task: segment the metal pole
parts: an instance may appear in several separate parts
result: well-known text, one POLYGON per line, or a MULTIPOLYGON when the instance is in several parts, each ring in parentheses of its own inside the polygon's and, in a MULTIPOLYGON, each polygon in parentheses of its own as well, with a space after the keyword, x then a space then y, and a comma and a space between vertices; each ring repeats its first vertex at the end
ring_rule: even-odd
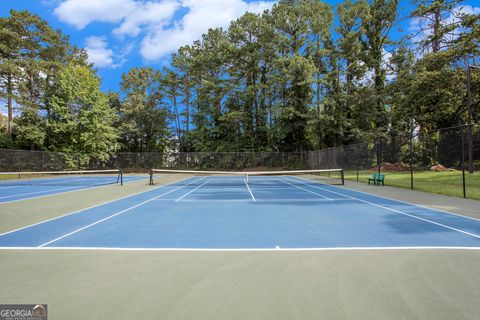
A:
POLYGON ((356 164, 356 180, 358 183, 359 179, 359 167, 357 162, 356 164))
POLYGON ((473 173, 474 169, 473 168, 473 145, 472 124, 472 113, 471 92, 471 66, 469 65, 467 69, 467 92, 468 114, 468 169, 469 173, 473 173))
POLYGON ((381 165, 381 142, 380 140, 377 144, 377 164, 378 172, 380 175, 381 171, 380 167, 381 165))
POLYGON ((474 173, 473 150, 473 135, 472 131, 473 131, 472 125, 473 115, 472 105, 471 88, 471 69, 480 69, 480 66, 472 65, 468 65, 467 70, 467 92, 468 114, 468 169, 469 173, 474 173))
POLYGON ((410 181, 412 191, 414 189, 413 172, 413 130, 410 137, 410 181))
POLYGON ((463 193, 463 197, 466 198, 466 189, 465 170, 465 148, 464 143, 465 145, 464 132, 464 128, 462 125, 461 130, 461 163, 462 175, 463 193))

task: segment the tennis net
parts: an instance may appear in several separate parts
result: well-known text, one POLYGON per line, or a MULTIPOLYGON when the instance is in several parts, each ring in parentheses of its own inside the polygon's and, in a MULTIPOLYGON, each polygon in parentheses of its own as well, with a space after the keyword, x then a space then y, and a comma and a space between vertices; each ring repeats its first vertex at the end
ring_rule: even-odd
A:
POLYGON ((0 186, 15 186, 22 185, 45 186, 96 186, 112 184, 118 184, 123 185, 123 175, 122 170, 85 170, 81 171, 51 171, 29 172, 0 172, 0 186))
POLYGON ((344 173, 343 169, 302 170, 270 171, 209 171, 187 170, 155 169, 150 170, 150 185, 160 184, 166 180, 170 181, 175 180, 188 182, 188 177, 208 177, 210 185, 227 186, 243 185, 247 183, 251 185, 265 186, 269 187, 281 185, 286 181, 290 184, 305 184, 306 180, 323 184, 334 185, 344 185, 344 173))

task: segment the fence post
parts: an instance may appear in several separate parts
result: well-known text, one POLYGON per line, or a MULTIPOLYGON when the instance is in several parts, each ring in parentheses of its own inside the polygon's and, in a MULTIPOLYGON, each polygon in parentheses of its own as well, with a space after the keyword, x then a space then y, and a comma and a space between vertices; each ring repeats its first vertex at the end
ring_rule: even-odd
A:
POLYGON ((359 168, 358 161, 356 161, 356 179, 358 183, 359 180, 359 168))
POLYGON ((410 136, 410 178, 411 190, 415 189, 414 188, 413 171, 413 129, 410 136))
POLYGON ((380 175, 381 171, 380 167, 381 165, 381 139, 378 143, 377 141, 377 166, 378 172, 380 175))
POLYGON ((15 153, 16 163, 18 164, 16 165, 18 173, 19 172, 23 171, 22 170, 20 158, 20 153, 21 152, 17 151, 15 153))
POLYGON ((463 188, 463 197, 466 198, 466 189, 465 170, 465 145, 464 128, 462 125, 461 130, 461 166, 462 170, 463 188))

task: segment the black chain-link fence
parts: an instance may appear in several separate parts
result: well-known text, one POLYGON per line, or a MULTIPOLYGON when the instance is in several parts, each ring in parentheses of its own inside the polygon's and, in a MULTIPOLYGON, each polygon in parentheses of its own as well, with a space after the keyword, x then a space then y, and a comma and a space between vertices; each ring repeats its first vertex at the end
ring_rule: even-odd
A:
POLYGON ((352 170, 352 159, 338 165, 346 169, 346 179, 367 182, 369 176, 375 172, 384 173, 386 185, 456 196, 480 199, 480 172, 475 172, 475 168, 480 169, 480 126, 472 126, 472 140, 469 140, 468 125, 426 132, 419 131, 406 135, 381 140, 372 145, 365 144, 359 149, 364 151, 367 156, 362 160, 353 151, 348 152, 359 165, 352 170))
POLYGON ((224 170, 300 169, 308 169, 313 167, 308 160, 312 152, 294 153, 270 152, 198 152, 186 153, 175 152, 161 153, 153 152, 143 153, 123 152, 112 154, 110 158, 104 161, 88 155, 43 151, 17 150, 0 149, 0 172, 45 171, 80 170, 122 169, 126 172, 146 172, 153 168, 224 170))
POLYGON ((123 152, 112 154, 108 160, 102 160, 90 155, 55 152, 20 150, 0 150, 0 171, 4 172, 81 170, 86 169, 122 169, 126 172, 147 172, 153 168, 220 170, 282 170, 305 169, 325 169, 344 168, 346 179, 367 182, 369 176, 376 172, 385 174, 385 185, 480 199, 480 172, 469 173, 469 169, 480 168, 480 126, 472 126, 472 141, 470 145, 468 125, 428 132, 415 131, 407 135, 398 136, 370 143, 349 145, 320 150, 295 153, 277 152, 207 152, 185 153, 174 152, 158 153, 135 153, 123 152), (471 144, 472 150, 468 152, 471 144))

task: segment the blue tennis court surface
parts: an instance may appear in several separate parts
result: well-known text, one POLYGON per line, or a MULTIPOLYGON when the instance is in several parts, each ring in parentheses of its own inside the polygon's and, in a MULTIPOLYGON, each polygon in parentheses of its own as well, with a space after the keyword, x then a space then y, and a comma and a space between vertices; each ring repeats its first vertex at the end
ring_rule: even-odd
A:
POLYGON ((331 248, 452 247, 480 248, 480 220, 469 218, 359 192, 342 187, 326 185, 292 176, 266 177, 251 177, 248 182, 241 177, 218 177, 192 177, 169 185, 153 187, 148 191, 0 235, 0 247, 7 248, 17 247, 66 248, 109 248, 166 249, 233 249, 248 250, 309 249, 331 248))
MULTIPOLYGON (((40 178, 21 180, 11 180, 0 181, 0 204, 10 202, 45 196, 61 193, 96 187, 111 184, 117 183, 116 177, 108 176, 75 176, 40 178)), ((146 178, 141 176, 123 176, 124 183, 146 178)))

